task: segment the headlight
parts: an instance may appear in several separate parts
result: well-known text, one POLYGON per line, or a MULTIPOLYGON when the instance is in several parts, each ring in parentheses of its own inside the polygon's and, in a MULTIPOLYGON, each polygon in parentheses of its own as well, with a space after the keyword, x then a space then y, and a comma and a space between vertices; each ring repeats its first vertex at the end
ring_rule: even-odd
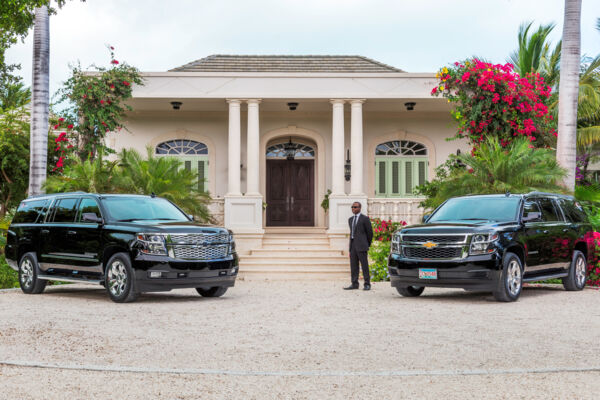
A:
POLYGON ((137 233, 137 239, 141 252, 146 254, 157 255, 167 255, 166 240, 166 235, 159 233, 137 233))
POLYGON ((392 235, 391 248, 391 252, 394 253, 400 254, 401 252, 401 244, 400 246, 401 240, 401 235, 398 233, 396 233, 392 235))
POLYGON ((229 255, 235 253, 236 247, 234 239, 233 234, 232 232, 229 232, 229 249, 228 251, 229 255))
POLYGON ((491 234, 477 234, 472 236, 471 241, 469 253, 471 255, 478 255, 491 253, 495 251, 494 242, 498 240, 499 236, 495 233, 491 234))

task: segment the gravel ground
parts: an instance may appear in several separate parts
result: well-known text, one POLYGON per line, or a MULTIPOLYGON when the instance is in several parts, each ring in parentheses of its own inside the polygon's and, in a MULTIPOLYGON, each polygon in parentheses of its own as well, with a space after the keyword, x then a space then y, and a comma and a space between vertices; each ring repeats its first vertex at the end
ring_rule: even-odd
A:
POLYGON ((598 398, 596 383, 600 377, 600 360, 597 344, 600 337, 600 291, 566 292, 557 287, 532 287, 524 290, 518 303, 496 303, 491 295, 450 289, 427 289, 420 298, 402 298, 386 283, 374 283, 372 292, 341 290, 346 281, 240 281, 222 299, 203 299, 193 290, 179 290, 166 293, 145 294, 134 304, 114 304, 100 287, 77 285, 51 286, 41 295, 25 295, 18 291, 0 291, 0 398, 129 398, 133 399, 254 398, 444 398, 598 398))

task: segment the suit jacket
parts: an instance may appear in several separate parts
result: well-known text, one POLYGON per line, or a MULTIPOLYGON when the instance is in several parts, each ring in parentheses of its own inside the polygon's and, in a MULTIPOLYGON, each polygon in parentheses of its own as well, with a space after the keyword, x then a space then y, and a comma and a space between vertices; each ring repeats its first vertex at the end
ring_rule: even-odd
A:
MULTIPOLYGON (((360 213, 355 229, 354 236, 354 245, 356 251, 368 251, 373 239, 373 232, 371 223, 369 217, 360 213)), ((352 241, 352 226, 354 215, 349 219, 350 237, 349 248, 351 251, 352 241)))

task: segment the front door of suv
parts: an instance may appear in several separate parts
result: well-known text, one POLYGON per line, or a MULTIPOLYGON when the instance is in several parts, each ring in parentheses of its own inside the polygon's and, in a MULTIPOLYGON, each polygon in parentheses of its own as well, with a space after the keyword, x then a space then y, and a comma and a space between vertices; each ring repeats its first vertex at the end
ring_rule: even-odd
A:
POLYGON ((567 226, 563 218, 561 211, 553 198, 545 197, 540 197, 538 201, 542 213, 543 229, 546 238, 542 246, 542 254, 540 271, 547 273, 556 273, 565 268, 568 261, 570 253, 568 243, 564 235, 563 229, 567 226))
POLYGON ((70 229, 71 234, 67 235, 68 247, 73 255, 66 261, 71 266, 70 268, 86 274, 96 274, 100 275, 102 273, 101 256, 101 249, 102 227, 98 222, 83 221, 83 213, 93 213, 98 217, 102 217, 97 201, 91 197, 83 197, 79 204, 75 222, 70 229))
POLYGON ((44 271, 49 269, 55 270, 71 270, 72 260, 74 256, 74 251, 71 246, 73 241, 72 237, 76 232, 73 230, 79 197, 69 197, 56 199, 45 224, 41 229, 41 235, 40 268, 44 271))
MULTIPOLYGON (((540 268, 542 257, 542 246, 547 239, 544 231, 545 226, 541 217, 539 219, 528 221, 524 223, 524 239, 526 251, 526 265, 525 274, 536 273, 540 268)), ((541 213, 538 203, 533 199, 525 199, 523 210, 523 216, 526 216, 530 213, 541 213)))

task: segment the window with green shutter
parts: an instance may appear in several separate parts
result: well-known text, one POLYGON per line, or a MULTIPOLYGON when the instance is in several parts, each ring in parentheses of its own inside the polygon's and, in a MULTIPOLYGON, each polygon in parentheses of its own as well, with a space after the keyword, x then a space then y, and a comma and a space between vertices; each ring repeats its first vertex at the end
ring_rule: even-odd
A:
POLYGON ((419 143, 410 141, 400 140, 382 143, 376 147, 375 162, 375 193, 376 197, 409 197, 414 196, 413 191, 416 186, 425 183, 427 179, 428 161, 427 150, 425 146, 419 143))
POLYGON ((155 154, 159 155, 176 157, 183 162, 184 167, 188 170, 192 171, 198 175, 198 190, 205 192, 208 190, 207 182, 208 178, 208 147, 203 143, 186 139, 175 139, 169 141, 163 142, 156 146, 155 154))

